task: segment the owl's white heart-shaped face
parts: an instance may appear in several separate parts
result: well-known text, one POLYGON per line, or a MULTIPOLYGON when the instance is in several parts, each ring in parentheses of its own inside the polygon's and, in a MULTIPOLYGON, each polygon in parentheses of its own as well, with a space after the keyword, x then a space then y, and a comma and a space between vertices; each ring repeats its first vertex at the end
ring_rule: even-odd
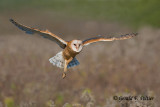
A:
POLYGON ((82 50, 83 46, 83 44, 81 40, 73 40, 71 43, 71 48, 74 50, 72 51, 79 52, 82 50))

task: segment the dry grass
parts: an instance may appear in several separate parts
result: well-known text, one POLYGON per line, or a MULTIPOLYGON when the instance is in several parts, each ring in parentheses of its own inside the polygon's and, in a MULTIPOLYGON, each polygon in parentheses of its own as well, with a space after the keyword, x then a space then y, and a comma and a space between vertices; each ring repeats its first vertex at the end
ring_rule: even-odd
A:
MULTIPOLYGON (((52 42, 37 36, 28 36, 23 33, 15 34, 19 31, 13 26, 9 25, 9 29, 14 32, 9 32, 0 36, 0 105, 11 104, 7 107, 14 107, 14 105, 18 105, 22 107, 32 106, 37 107, 43 107, 54 104, 58 107, 65 105, 65 107, 77 106, 98 107, 125 107, 126 102, 121 102, 111 101, 114 103, 109 103, 113 96, 117 94, 126 95, 126 94, 133 95, 150 95, 149 92, 152 92, 152 94, 155 98, 153 102, 139 102, 140 105, 145 104, 149 107, 155 107, 160 105, 159 101, 160 83, 160 56, 159 44, 160 36, 160 30, 147 27, 139 30, 139 36, 130 40, 120 41, 105 43, 99 43, 88 46, 83 51, 78 57, 80 65, 74 68, 69 70, 67 77, 64 81, 61 77, 62 69, 57 68, 49 63, 48 59, 53 56, 61 50, 56 44, 52 42)), ((55 31, 63 33, 65 39, 72 39, 76 38, 83 39, 89 37, 88 35, 104 34, 118 32, 125 33, 132 32, 129 29, 115 24, 111 24, 93 21, 61 21, 54 22, 48 19, 46 24, 44 21, 44 26, 50 26, 47 28, 53 28, 55 31)), ((130 102, 130 107, 134 107, 135 102, 130 102)), ((42 22, 39 18, 34 24, 42 22)))

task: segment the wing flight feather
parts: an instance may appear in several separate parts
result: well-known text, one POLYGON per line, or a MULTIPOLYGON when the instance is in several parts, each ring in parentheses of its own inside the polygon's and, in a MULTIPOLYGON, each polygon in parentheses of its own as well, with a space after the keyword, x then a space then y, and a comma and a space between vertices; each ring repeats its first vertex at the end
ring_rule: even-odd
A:
POLYGON ((64 49, 66 47, 67 43, 67 42, 56 35, 52 33, 47 30, 44 31, 29 27, 28 27, 17 22, 12 19, 10 19, 11 22, 20 29, 24 31, 28 34, 35 34, 36 33, 40 35, 45 38, 47 38, 57 43, 60 47, 64 49))
POLYGON ((108 41, 121 40, 129 39, 133 37, 138 35, 138 33, 131 33, 133 34, 128 34, 122 35, 119 37, 112 37, 106 38, 102 36, 99 36, 92 38, 87 39, 83 41, 83 45, 85 46, 90 44, 93 43, 101 41, 108 41))

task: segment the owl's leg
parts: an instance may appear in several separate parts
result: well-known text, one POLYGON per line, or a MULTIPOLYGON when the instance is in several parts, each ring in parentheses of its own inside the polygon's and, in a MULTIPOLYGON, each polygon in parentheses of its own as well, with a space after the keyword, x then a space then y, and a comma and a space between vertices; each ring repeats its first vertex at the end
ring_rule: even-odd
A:
POLYGON ((65 60, 64 69, 64 73, 63 71, 62 78, 64 79, 66 77, 67 67, 68 63, 67 65, 67 60, 65 60))
POLYGON ((67 68, 68 64, 72 61, 73 58, 68 59, 70 60, 65 60, 64 68, 64 72, 63 72, 62 76, 63 80, 66 76, 67 68))

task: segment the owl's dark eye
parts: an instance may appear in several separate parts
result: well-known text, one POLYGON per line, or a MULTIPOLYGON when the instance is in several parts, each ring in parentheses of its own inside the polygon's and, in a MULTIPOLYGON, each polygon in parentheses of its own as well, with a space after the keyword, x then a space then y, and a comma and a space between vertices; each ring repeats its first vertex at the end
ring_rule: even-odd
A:
POLYGON ((76 44, 73 45, 76 46, 76 44))

